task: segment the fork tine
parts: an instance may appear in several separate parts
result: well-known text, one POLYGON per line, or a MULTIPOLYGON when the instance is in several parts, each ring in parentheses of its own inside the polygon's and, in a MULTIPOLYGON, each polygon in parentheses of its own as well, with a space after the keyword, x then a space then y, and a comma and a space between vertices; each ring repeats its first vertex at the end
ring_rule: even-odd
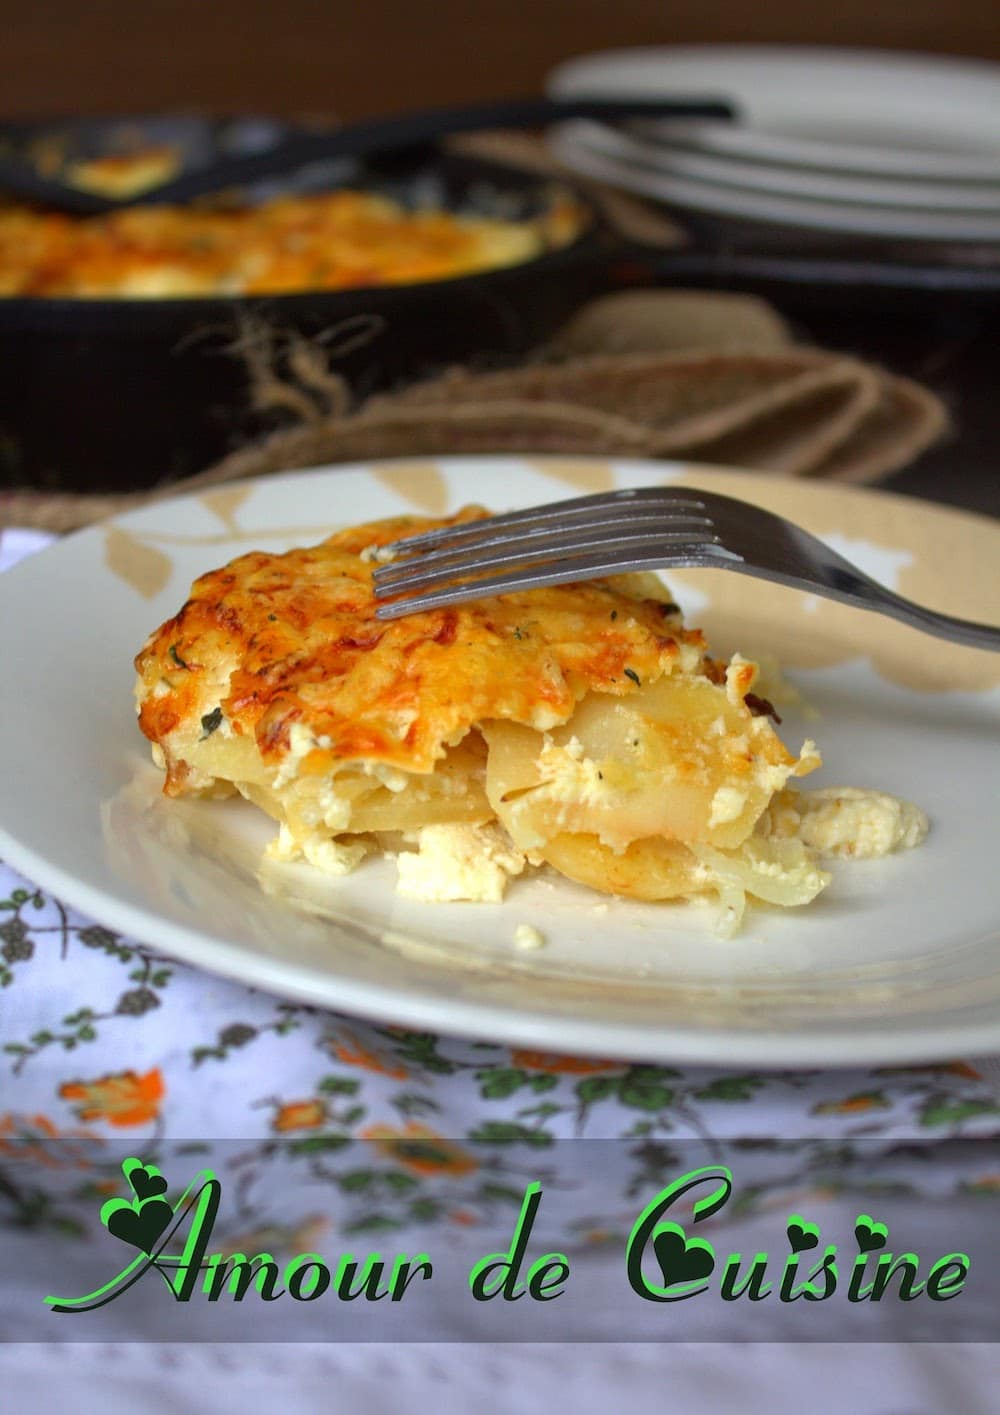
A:
POLYGON ((603 575, 666 568, 709 568, 742 564, 741 559, 721 546, 694 542, 669 554, 664 553, 662 537, 656 543, 659 549, 645 555, 623 557, 620 544, 604 550, 602 554, 584 555, 572 562, 560 557, 552 568, 541 567, 536 564, 481 580, 451 584, 419 594, 379 603, 374 611, 378 620, 389 620, 420 611, 497 595, 521 589, 529 589, 590 579, 603 575))
POLYGON ((933 611, 892 592, 847 561, 822 540, 770 511, 717 493, 692 493, 681 487, 639 489, 557 503, 400 540, 391 549, 417 554, 396 568, 376 570, 375 599, 390 593, 399 597, 375 605, 378 620, 392 620, 410 613, 502 594, 628 572, 669 568, 725 568, 891 616, 924 632, 975 648, 1000 651, 1000 629, 933 611), (506 565, 503 573, 453 583, 456 574, 480 572, 506 565), (418 595, 400 593, 422 584, 436 587, 418 595), (622 534, 623 523, 633 528, 622 534))
POLYGON ((396 574, 380 576, 375 583, 376 598, 437 583, 450 582, 465 576, 505 566, 513 570, 519 567, 541 566, 552 562, 565 563, 591 553, 614 550, 620 555, 625 552, 647 550, 653 547, 675 548, 705 546, 718 543, 718 537, 705 533, 701 527, 696 532, 653 529, 615 534, 613 540, 604 534, 585 533, 550 537, 536 546, 526 548, 521 541, 510 542, 485 554, 478 547, 465 554, 448 553, 429 565, 422 557, 393 568, 396 574))
POLYGON ((698 493, 682 488, 655 487, 651 488, 627 488, 619 491, 570 499, 492 516, 485 519, 405 537, 382 548, 383 553, 422 553, 446 542, 472 541, 501 527, 517 528, 531 522, 546 522, 577 518, 612 510, 622 510, 630 505, 640 512, 648 504, 658 504, 660 508, 704 512, 704 505, 698 493))
MULTIPOLYGON (((457 545, 447 541, 403 561, 381 565, 373 571, 376 582, 386 584, 418 566, 443 566, 453 559, 473 552, 477 553, 495 546, 524 546, 527 553, 533 540, 544 540, 546 544, 555 542, 559 536, 574 537, 584 532, 613 531, 621 527, 673 530, 689 526, 712 527, 710 518, 693 511, 665 511, 651 503, 643 508, 636 507, 610 510, 605 513, 584 519, 578 517, 566 531, 554 530, 550 523, 534 524, 526 522, 524 529, 502 527, 495 531, 493 517, 479 525, 490 528, 473 542, 468 539, 457 545)), ((398 543, 410 550, 409 540, 398 543)))
POLYGON ((617 519, 597 524, 585 523, 561 532, 536 530, 516 537, 505 535, 491 537, 466 549, 443 548, 398 564, 380 567, 373 576, 376 595, 439 579, 449 579, 506 564, 543 562, 558 556, 566 557, 614 543, 623 546, 652 544, 658 541, 668 544, 713 540, 710 523, 701 518, 685 525, 683 518, 663 517, 638 518, 634 516, 628 520, 617 519))

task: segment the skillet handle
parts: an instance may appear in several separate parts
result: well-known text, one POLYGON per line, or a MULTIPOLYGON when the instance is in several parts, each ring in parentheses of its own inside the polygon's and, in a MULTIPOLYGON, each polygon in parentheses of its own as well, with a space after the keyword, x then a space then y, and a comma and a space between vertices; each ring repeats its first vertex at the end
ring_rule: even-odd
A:
POLYGON ((574 118, 611 119, 635 118, 735 120, 735 105, 721 98, 695 96, 660 99, 572 98, 535 98, 491 101, 454 107, 441 107, 364 121, 328 131, 296 133, 264 152, 228 157, 191 171, 127 200, 109 200, 82 193, 61 182, 39 178, 25 163, 0 163, 0 185, 16 191, 19 175, 37 188, 44 180, 44 200, 68 210, 107 211, 132 206, 184 202, 222 189, 288 173, 301 165, 341 157, 366 157, 426 145, 452 134, 508 127, 537 127, 574 118))

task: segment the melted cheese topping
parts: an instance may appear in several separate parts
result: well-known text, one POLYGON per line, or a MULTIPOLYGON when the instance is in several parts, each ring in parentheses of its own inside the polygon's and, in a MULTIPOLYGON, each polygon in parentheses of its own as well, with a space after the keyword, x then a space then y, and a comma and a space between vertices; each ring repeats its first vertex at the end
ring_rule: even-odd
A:
MULTIPOLYGON (((147 206, 89 218, 0 204, 0 295, 89 298, 150 298, 244 294, 277 294, 303 290, 328 290, 439 280, 526 261, 576 238, 585 219, 582 210, 570 200, 557 198, 542 216, 522 221, 454 214, 443 210, 410 210, 384 196, 344 189, 333 193, 282 197, 244 208, 147 206)), ((107 191, 116 171, 106 171, 109 159, 95 172, 86 171, 80 184, 107 191)), ((121 181, 149 183, 149 174, 126 167, 121 181)))
POLYGON ((319 777, 355 762, 425 774, 476 725, 501 718, 543 731, 566 721, 588 689, 624 698, 678 668, 701 673, 705 643, 700 633, 683 630, 672 606, 607 581, 527 591, 382 622, 375 618, 371 559, 361 552, 411 533, 484 515, 474 507, 445 522, 400 517, 339 533, 317 546, 277 555, 254 551, 196 580, 186 605, 151 637, 135 662, 140 676, 140 727, 166 754, 168 795, 188 791, 198 744, 226 726, 229 746, 252 743, 273 788, 299 777, 319 777))

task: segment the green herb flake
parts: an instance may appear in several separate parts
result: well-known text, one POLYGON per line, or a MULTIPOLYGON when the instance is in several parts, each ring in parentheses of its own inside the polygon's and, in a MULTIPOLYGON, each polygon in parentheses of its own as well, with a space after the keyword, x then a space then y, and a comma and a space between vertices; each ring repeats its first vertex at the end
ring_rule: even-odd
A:
POLYGON ((190 670, 189 664, 181 658, 177 650, 177 645, 176 643, 169 646, 169 656, 178 667, 186 670, 190 670))
POLYGON ((215 732, 221 724, 223 715, 221 706, 219 706, 201 717, 201 721, 203 732, 200 740, 204 740, 215 732))
POLYGON ((618 616, 618 610, 612 610, 610 616, 611 621, 615 621, 618 616))
POLYGON ((639 676, 632 668, 626 667, 624 670, 625 675, 638 686, 641 686, 641 680, 639 676))
POLYGON ((268 620, 271 622, 277 622, 278 615, 272 613, 268 615, 268 620))
POLYGON ((660 605, 660 611, 664 618, 680 613, 680 608, 676 603, 670 602, 662 602, 660 605))

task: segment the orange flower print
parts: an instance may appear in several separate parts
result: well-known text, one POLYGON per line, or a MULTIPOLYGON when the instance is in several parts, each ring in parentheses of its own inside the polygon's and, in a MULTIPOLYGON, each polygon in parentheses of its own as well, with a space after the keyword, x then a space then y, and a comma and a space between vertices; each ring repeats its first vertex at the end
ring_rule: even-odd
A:
POLYGON ((424 1125, 411 1121, 401 1129, 386 1125, 374 1125, 360 1132, 360 1138, 373 1141, 377 1149, 403 1167, 421 1175, 445 1174, 454 1176, 469 1173, 477 1168, 477 1162, 470 1154, 424 1125))
POLYGON ((813 1108, 815 1114, 859 1114, 878 1109, 890 1109, 890 1104, 880 1092, 868 1092, 855 1094, 840 1101, 822 1103, 813 1108))
POLYGON ((238 1253, 247 1254, 264 1252, 297 1254, 316 1251, 330 1226, 330 1219, 325 1216, 308 1216, 295 1225, 264 1225, 255 1229, 236 1233, 221 1240, 219 1249, 226 1258, 238 1253))
POLYGON ((559 1073, 584 1075, 622 1068, 622 1062, 604 1058, 589 1058, 552 1054, 540 1051, 516 1049, 511 1052, 512 1065, 523 1069, 559 1073))
POLYGON ((61 1085, 58 1094, 62 1099, 76 1103, 78 1119, 85 1121, 105 1121, 112 1126, 123 1127, 146 1124, 158 1118, 165 1089, 159 1068, 154 1068, 142 1075, 130 1070, 107 1075, 88 1082, 77 1081, 61 1085))
POLYGON ((85 1169, 92 1167, 92 1161, 86 1146, 66 1142, 69 1138, 90 1141, 94 1138, 91 1132, 78 1128, 60 1131, 45 1115, 37 1114, 27 1117, 6 1113, 0 1117, 0 1155, 6 1154, 23 1161, 31 1160, 50 1168, 64 1168, 70 1166, 85 1169), (49 1146, 45 1142, 58 1139, 61 1143, 57 1146, 49 1146))
POLYGON ((12 1114, 6 1112, 0 1120, 0 1135, 4 1136, 21 1134, 22 1132, 47 1138, 56 1138, 60 1135, 58 1129, 46 1116, 39 1114, 32 1116, 20 1127, 12 1114))
POLYGON ((326 1119, 326 1107, 322 1101, 314 1099, 285 1103, 279 1107, 272 1121, 272 1129, 277 1132, 284 1132, 307 1129, 314 1129, 322 1126, 326 1119))
POLYGON ((395 1079, 407 1079, 408 1073, 406 1069, 385 1059, 364 1047, 352 1033, 344 1032, 342 1040, 332 1040, 331 1049, 338 1060, 344 1063, 395 1079))
POLYGON ((951 1075, 976 1081, 983 1079, 982 1073, 969 1063, 961 1060, 948 1062, 880 1068, 880 1074, 889 1076, 930 1074, 937 1075, 951 1075))
POLYGON ((979 1176, 962 1186, 963 1191, 974 1194, 1000 1194, 1000 1174, 988 1174, 979 1176))

